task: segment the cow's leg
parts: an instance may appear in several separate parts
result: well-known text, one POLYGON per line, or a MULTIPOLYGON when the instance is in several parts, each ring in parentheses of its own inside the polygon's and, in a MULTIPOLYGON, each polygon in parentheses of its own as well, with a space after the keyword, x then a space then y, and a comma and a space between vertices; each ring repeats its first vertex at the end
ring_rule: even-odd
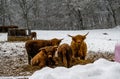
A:
POLYGON ((68 67, 66 56, 63 56, 63 63, 65 67, 68 67))
POLYGON ((31 61, 32 57, 28 55, 28 64, 31 65, 31 61))

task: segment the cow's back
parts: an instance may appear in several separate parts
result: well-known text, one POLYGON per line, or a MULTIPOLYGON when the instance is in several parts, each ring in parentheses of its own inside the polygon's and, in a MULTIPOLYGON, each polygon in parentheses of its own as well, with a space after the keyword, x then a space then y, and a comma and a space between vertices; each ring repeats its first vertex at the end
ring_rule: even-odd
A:
POLYGON ((47 46, 49 46, 50 45, 48 40, 30 40, 26 42, 25 47, 26 49, 28 54, 29 54, 33 57, 38 53, 40 48, 47 46))

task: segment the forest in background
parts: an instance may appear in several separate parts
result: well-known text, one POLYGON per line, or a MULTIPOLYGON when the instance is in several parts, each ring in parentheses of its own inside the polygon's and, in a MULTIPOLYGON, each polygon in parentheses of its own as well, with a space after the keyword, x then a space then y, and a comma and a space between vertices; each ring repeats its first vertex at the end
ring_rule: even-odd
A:
POLYGON ((34 29, 34 30, 38 29, 43 30, 78 30, 91 29, 95 29, 110 28, 120 25, 120 0, 0 0, 0 26, 16 25, 20 27, 21 28, 34 29))

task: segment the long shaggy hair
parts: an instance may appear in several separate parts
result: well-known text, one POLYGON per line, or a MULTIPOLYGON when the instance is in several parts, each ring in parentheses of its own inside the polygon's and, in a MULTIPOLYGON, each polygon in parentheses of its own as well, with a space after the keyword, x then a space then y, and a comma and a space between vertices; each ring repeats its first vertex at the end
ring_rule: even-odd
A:
POLYGON ((29 40, 25 43, 25 47, 28 55, 28 63, 30 64, 31 59, 40 51, 39 49, 46 46, 59 46, 60 42, 64 39, 60 39, 54 38, 55 39, 47 40, 29 40))
POLYGON ((47 58, 46 51, 45 50, 41 50, 37 55, 35 55, 31 61, 31 65, 34 66, 39 66, 41 68, 46 66, 46 62, 47 58))
POLYGON ((75 36, 67 35, 72 38, 71 46, 73 54, 73 57, 79 57, 81 59, 85 60, 85 59, 87 52, 87 45, 85 41, 83 40, 85 40, 87 35, 88 35, 88 33, 84 35, 77 35, 75 36))
POLYGON ((67 44, 65 43, 63 44, 58 47, 58 52, 57 50, 58 54, 58 57, 61 62, 62 62, 65 67, 70 67, 70 65, 72 57, 72 50, 70 46, 67 44))

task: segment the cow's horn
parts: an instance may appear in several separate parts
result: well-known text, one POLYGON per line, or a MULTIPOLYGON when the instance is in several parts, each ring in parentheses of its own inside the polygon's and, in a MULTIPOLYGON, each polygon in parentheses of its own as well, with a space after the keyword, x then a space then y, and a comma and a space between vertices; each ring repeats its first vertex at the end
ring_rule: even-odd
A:
POLYGON ((83 36, 87 36, 89 33, 88 31, 88 33, 83 36))

